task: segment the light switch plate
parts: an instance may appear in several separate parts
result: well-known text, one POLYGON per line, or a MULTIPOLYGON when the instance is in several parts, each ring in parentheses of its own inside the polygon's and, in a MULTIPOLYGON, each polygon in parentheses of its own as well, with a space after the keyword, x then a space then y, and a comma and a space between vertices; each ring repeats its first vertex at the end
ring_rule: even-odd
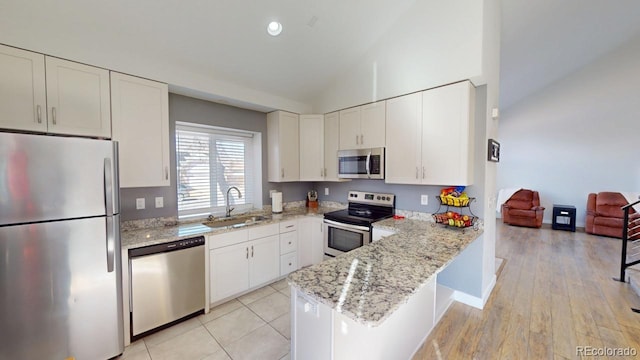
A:
POLYGON ((428 195, 423 195, 425 194, 421 195, 421 205, 428 205, 428 195))
POLYGON ((158 208, 163 208, 163 197, 155 197, 155 207, 158 208))
POLYGON ((136 210, 145 209, 145 198, 136 198, 136 210))

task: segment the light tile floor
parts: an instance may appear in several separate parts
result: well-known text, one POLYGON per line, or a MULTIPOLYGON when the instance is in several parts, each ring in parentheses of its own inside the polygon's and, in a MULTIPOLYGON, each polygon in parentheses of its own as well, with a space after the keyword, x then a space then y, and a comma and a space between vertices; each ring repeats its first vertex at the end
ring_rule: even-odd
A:
POLYGON ((126 347, 120 360, 167 360, 171 359, 190 360, 242 360, 246 359, 275 360, 288 360, 290 349, 290 296, 288 282, 284 279, 227 302, 212 309, 208 314, 204 314, 143 338, 126 347))

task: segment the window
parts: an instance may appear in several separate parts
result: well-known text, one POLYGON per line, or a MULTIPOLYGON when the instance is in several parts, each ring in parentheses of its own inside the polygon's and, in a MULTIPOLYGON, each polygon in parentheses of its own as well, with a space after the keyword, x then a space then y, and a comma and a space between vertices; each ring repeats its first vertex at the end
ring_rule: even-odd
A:
POLYGON ((261 163, 260 157, 256 160, 256 150, 255 138, 257 134, 241 130, 217 128, 178 122, 176 126, 176 148, 178 213, 180 218, 202 215, 215 214, 223 214, 225 210, 227 190, 234 186, 240 190, 242 197, 238 197, 238 193, 233 189, 229 195, 229 204, 234 207, 236 213, 242 210, 248 210, 256 205, 256 188, 261 180, 261 172, 256 170, 256 163, 261 163))

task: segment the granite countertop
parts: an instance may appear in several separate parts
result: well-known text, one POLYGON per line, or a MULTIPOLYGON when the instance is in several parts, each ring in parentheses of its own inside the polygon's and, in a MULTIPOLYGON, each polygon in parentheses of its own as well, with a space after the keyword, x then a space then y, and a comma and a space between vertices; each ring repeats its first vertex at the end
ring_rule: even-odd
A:
POLYGON ((164 243, 177 240, 204 235, 228 232, 243 229, 252 226, 266 225, 271 223, 289 220, 305 216, 322 216, 325 212, 337 210, 337 207, 322 207, 314 208, 299 207, 290 209, 286 209, 283 213, 278 214, 274 214, 267 212, 252 212, 251 215, 262 215, 269 216, 272 218, 241 227, 226 226, 228 227, 211 228, 201 223, 207 221, 203 218, 196 222, 185 222, 170 226, 161 226, 131 230, 123 230, 121 233, 121 245, 123 249, 129 249, 164 243))
POLYGON ((449 228, 431 221, 405 219, 401 220, 387 219, 374 224, 374 228, 391 230, 396 233, 378 241, 321 263, 296 271, 288 276, 289 283, 303 293, 362 324, 369 326, 378 326, 434 276, 453 260, 457 255, 482 234, 482 230, 449 228))

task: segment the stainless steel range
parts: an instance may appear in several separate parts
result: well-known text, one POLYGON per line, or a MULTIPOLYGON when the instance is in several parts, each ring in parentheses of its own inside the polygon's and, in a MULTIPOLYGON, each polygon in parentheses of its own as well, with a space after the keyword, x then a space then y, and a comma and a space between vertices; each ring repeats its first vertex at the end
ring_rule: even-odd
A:
POLYGON ((324 254, 333 257, 371 243, 371 237, 372 223, 390 217, 394 216, 395 195, 384 193, 376 193, 356 191, 350 191, 348 195, 348 209, 325 213, 324 216, 324 254))

